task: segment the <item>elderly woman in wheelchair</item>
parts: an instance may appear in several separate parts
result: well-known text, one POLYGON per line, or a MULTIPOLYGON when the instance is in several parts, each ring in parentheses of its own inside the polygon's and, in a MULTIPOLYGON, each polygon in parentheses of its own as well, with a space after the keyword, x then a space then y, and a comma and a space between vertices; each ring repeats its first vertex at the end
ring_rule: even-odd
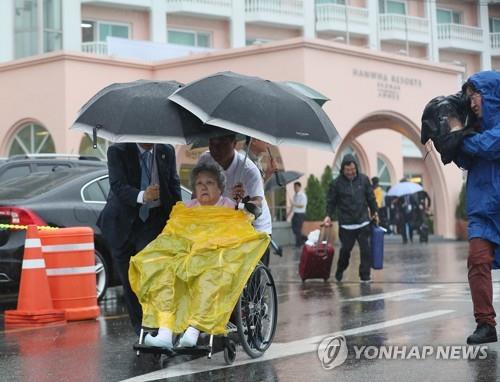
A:
POLYGON ((235 309, 233 316, 244 349, 252 356, 260 356, 267 348, 274 334, 277 307, 276 294, 271 274, 261 265, 257 265, 269 242, 269 237, 264 233, 255 231, 251 224, 253 215, 235 208, 235 203, 222 195, 225 185, 225 175, 218 165, 201 164, 193 169, 191 179, 195 199, 185 204, 179 202, 174 208, 170 218, 162 233, 142 251, 132 258, 129 273, 132 288, 138 297, 143 309, 143 327, 159 328, 156 337, 148 333, 144 338, 144 345, 168 350, 195 347, 201 331, 214 335, 227 335, 229 319, 235 309), (183 333, 174 349, 173 333, 183 333), (262 322, 268 320, 270 304, 272 311, 271 324, 262 322), (265 293, 270 296, 263 298, 265 293))

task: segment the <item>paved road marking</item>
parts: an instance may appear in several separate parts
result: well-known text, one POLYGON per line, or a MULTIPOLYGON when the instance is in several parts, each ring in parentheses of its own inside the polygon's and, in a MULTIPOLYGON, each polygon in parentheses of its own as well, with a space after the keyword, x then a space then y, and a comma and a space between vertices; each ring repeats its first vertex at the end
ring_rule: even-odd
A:
POLYGON ((261 358, 253 359, 248 358, 242 351, 238 353, 237 358, 244 358, 236 361, 233 365, 226 365, 224 362, 222 352, 215 354, 210 361, 206 358, 201 358, 180 364, 161 370, 146 374, 123 381, 124 382, 142 382, 188 375, 238 366, 252 363, 268 361, 274 359, 297 355, 316 351, 319 342, 326 336, 334 336, 338 335, 351 336, 405 324, 413 322, 432 318, 452 313, 455 310, 436 310, 400 318, 360 327, 332 333, 327 333, 322 335, 285 343, 274 343, 261 358))
POLYGON ((340 302, 350 302, 359 301, 364 302, 380 300, 403 296, 414 295, 420 293, 431 291, 433 289, 427 288, 418 289, 416 288, 407 289, 391 292, 384 293, 371 295, 362 296, 354 298, 346 299, 341 299, 340 302))

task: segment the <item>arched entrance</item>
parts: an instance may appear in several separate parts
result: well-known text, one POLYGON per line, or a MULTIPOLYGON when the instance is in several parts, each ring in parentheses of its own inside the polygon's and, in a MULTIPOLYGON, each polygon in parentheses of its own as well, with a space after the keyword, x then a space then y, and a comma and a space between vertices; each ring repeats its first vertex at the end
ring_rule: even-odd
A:
MULTIPOLYGON (((382 110, 371 113, 365 116, 357 122, 344 138, 342 146, 346 147, 362 135, 375 130, 384 129, 388 129, 402 134, 415 143, 425 157, 425 149, 420 143, 420 129, 413 122, 403 115, 395 112, 382 110)), ((447 237, 453 237, 454 227, 453 213, 454 209, 451 202, 442 166, 437 156, 434 152, 429 154, 425 160, 425 165, 429 173, 431 180, 434 198, 433 202, 434 208, 434 219, 435 233, 447 237)))

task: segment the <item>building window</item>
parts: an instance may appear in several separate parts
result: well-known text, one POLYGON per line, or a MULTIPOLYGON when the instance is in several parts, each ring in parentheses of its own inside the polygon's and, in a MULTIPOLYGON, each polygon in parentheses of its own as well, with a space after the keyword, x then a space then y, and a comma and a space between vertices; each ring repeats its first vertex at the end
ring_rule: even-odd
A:
POLYGON ((392 181, 390 173, 387 162, 386 161, 381 155, 377 155, 377 176, 379 179, 379 185, 386 191, 391 187, 392 183, 392 181))
POLYGON ((14 21, 15 35, 15 58, 21 58, 62 49, 62 5, 61 0, 15 0, 15 17, 14 21))
POLYGON ((406 15, 406 2, 404 1, 390 0, 379 0, 379 11, 380 13, 389 14, 393 14, 406 15))
POLYGON ((130 37, 130 25, 121 23, 113 23, 101 21, 97 21, 83 20, 81 24, 82 36, 82 42, 106 42, 108 36, 129 39, 130 37))
POLYGON ((61 0, 43 0, 43 20, 44 52, 49 52, 63 49, 62 48, 62 7, 61 0))
POLYGON ((489 20, 489 23, 490 33, 500 33, 500 18, 495 17, 491 17, 489 20))
POLYGON ((16 0, 15 7, 15 57, 20 58, 38 54, 38 39, 37 35, 38 31, 38 1, 32 1, 16 0))
POLYGON ((55 153, 55 147, 53 139, 47 129, 40 125, 32 123, 29 123, 21 127, 14 137, 10 145, 9 152, 9 156, 18 155, 49 153, 55 153))
POLYGON ((84 135, 80 144, 79 150, 79 154, 82 155, 92 157, 96 157, 102 160, 107 160, 107 150, 111 143, 103 138, 97 137, 97 148, 94 150, 93 145, 92 139, 88 135, 84 135))
POLYGON ((461 13, 453 10, 447 9, 437 9, 437 23, 442 24, 461 24, 461 13))
POLYGON ((423 158, 422 153, 420 149, 413 141, 402 135, 402 154, 404 158, 423 158))
POLYGON ((212 48, 212 37, 210 32, 193 31, 185 30, 176 30, 172 29, 168 31, 168 43, 188 46, 197 47, 212 48))

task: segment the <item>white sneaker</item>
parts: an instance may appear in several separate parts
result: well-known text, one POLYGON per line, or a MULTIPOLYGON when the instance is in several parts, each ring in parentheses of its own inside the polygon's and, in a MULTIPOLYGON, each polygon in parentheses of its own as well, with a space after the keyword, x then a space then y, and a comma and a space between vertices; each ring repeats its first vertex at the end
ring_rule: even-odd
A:
POLYGON ((188 327, 180 339, 178 345, 180 347, 195 347, 200 333, 200 331, 192 327, 188 327))
POLYGON ((154 337, 150 334, 148 332, 144 338, 144 344, 148 346, 164 348, 171 349, 173 348, 172 340, 167 338, 163 338, 159 336, 154 337))
POLYGON ((368 284, 372 283, 372 279, 371 278, 369 279, 360 279, 360 283, 363 284, 368 284))

